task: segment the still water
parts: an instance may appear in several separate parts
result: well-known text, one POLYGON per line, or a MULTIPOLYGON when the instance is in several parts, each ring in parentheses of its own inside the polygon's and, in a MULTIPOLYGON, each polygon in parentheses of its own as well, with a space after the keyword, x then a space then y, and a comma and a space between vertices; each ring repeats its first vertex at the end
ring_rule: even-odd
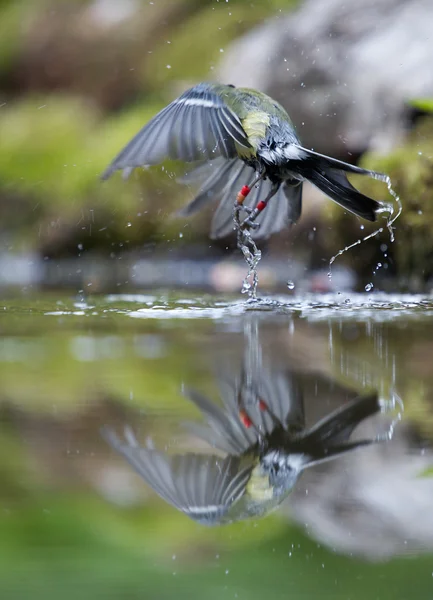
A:
POLYGON ((236 598, 431 599, 433 595, 433 300, 427 297, 367 295, 282 297, 251 304, 240 299, 159 295, 119 295, 78 298, 52 295, 2 300, 0 319, 0 597, 13 599, 236 598))

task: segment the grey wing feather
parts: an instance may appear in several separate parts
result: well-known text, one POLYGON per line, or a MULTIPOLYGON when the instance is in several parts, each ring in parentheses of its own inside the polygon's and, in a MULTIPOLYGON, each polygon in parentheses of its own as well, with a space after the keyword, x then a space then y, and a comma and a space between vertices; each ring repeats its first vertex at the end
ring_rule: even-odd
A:
POLYGON ((231 389, 224 396, 224 407, 219 406, 215 403, 194 390, 188 389, 186 393, 189 399, 199 408, 208 425, 187 422, 185 425, 190 432, 204 440, 210 445, 228 454, 240 456, 255 446, 258 440, 258 435, 254 430, 245 428, 239 417, 239 409, 236 410, 235 403, 231 406, 226 405, 226 400, 228 395, 233 396, 236 392, 231 389))
POLYGON ((200 186, 199 192, 195 198, 186 206, 177 212, 179 216, 186 217, 196 213, 204 207, 208 203, 221 197, 225 184, 225 180, 234 165, 240 162, 236 158, 230 161, 218 158, 196 168, 180 180, 180 183, 196 185, 200 186))
MULTIPOLYGON (((185 175, 180 181, 185 184, 196 186, 200 189, 195 198, 185 207, 179 211, 179 215, 185 217, 193 214, 212 201, 219 203, 212 220, 211 231, 211 238, 216 239, 233 234, 235 227, 233 220, 233 210, 237 194, 243 186, 251 183, 255 176, 255 170, 237 158, 226 160, 221 156, 208 163, 202 164, 185 175)), ((266 208, 258 217, 256 221, 260 224, 259 229, 251 233, 254 239, 266 239, 271 235, 285 228, 290 223, 295 222, 299 217, 301 209, 301 185, 288 188, 282 186, 271 200, 266 208)), ((245 200, 245 206, 253 207, 268 194, 271 188, 270 180, 263 180, 258 183, 245 200)))
POLYGON ((111 429, 105 428, 102 432, 103 437, 117 452, 121 454, 155 492, 167 502, 193 519, 207 525, 217 524, 229 509, 244 493, 251 471, 251 466, 242 466, 239 458, 231 456, 224 458, 213 455, 188 454, 169 456, 157 451, 137 446, 129 437, 122 441, 111 429))
POLYGON ((303 429, 305 425, 305 419, 303 393, 302 387, 296 375, 290 372, 264 369, 261 375, 258 388, 261 399, 266 403, 268 410, 283 427, 288 430, 294 429, 297 430, 303 429))
POLYGON ((285 182, 282 188, 287 199, 288 204, 287 217, 287 221, 293 224, 297 223, 301 216, 302 208, 302 199, 303 183, 299 182, 292 184, 285 182))
POLYGON ((237 156, 236 144, 249 149, 250 144, 237 116, 214 90, 212 84, 200 84, 186 92, 151 119, 118 155, 102 175, 103 180, 107 178, 116 170, 126 170, 128 175, 134 167, 154 165, 161 163, 165 158, 178 159, 188 162, 210 159, 220 156, 231 158, 237 156))

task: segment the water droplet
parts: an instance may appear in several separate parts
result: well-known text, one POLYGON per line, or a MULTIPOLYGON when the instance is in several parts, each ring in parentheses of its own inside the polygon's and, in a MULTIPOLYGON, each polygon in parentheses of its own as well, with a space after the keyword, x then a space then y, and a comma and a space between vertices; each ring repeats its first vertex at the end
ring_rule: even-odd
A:
POLYGON ((360 225, 360 229, 363 230, 364 230, 365 226, 364 225, 360 225))
POLYGON ((293 281, 289 280, 287 282, 287 286, 289 290, 293 290, 295 287, 295 283, 293 281))
POLYGON ((179 238, 183 238, 183 234, 181 231, 179 234, 179 238))
POLYGON ((171 69, 171 65, 167 64, 166 67, 167 69, 171 69))
POLYGON ((368 292, 372 290, 374 286, 373 287, 373 283, 369 282, 371 283, 368 283, 365 287, 365 291, 368 292))
POLYGON ((132 225, 129 221, 127 224, 127 227, 131 227, 132 225))

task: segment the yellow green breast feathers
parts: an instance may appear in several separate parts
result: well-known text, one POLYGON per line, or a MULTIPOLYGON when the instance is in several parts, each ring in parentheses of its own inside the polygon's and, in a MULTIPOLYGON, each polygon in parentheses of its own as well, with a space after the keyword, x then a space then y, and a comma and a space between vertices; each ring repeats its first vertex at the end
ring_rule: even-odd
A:
POLYGON ((263 473, 260 466, 254 469, 251 476, 247 486, 247 491, 253 499, 262 501, 267 500, 271 500, 273 497, 273 490, 269 483, 269 475, 263 473))
POLYGON ((266 137, 266 130, 270 123, 270 117, 266 112, 260 111, 251 111, 245 118, 241 120, 243 128, 252 147, 256 150, 260 141, 266 137))

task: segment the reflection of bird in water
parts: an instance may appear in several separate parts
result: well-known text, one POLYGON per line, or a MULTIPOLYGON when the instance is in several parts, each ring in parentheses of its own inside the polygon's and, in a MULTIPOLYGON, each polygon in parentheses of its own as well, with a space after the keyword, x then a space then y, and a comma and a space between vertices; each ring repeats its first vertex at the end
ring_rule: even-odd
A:
POLYGON ((381 408, 376 394, 355 398, 333 412, 309 429, 305 429, 303 394, 298 376, 291 372, 272 371, 263 366, 258 372, 242 372, 240 379, 220 379, 223 407, 192 390, 188 391, 189 398, 200 410, 207 424, 188 423, 189 430, 217 451, 209 454, 191 453, 171 455, 146 447, 140 447, 131 429, 125 428, 125 440, 120 439, 112 430, 106 428, 102 433, 112 447, 121 454, 162 498, 193 519, 205 525, 214 525, 263 515, 278 506, 289 493, 305 468, 333 459, 351 450, 374 443, 377 439, 350 441, 351 434, 364 419, 379 412, 381 408))

